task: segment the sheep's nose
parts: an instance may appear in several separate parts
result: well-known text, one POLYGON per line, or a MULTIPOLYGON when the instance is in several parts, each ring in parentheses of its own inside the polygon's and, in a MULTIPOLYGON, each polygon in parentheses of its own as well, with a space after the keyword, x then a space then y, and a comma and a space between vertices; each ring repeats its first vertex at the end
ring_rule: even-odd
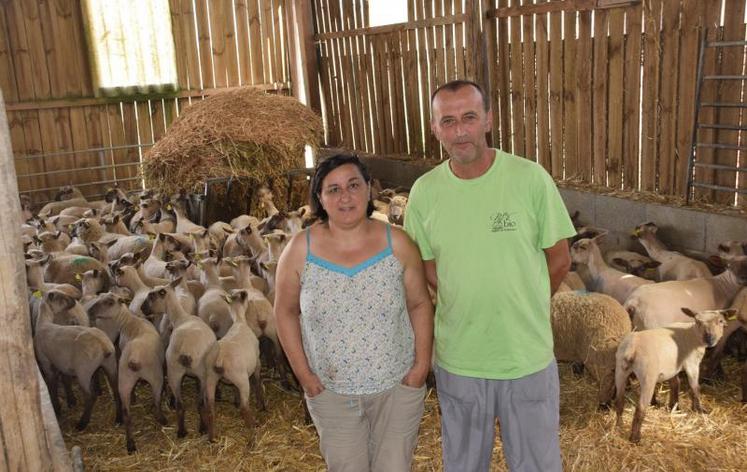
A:
POLYGON ((265 320, 259 320, 258 323, 259 327, 264 331, 267 325, 267 321, 265 320))
POLYGON ((710 334, 706 334, 704 337, 705 344, 710 348, 714 347, 717 343, 716 337, 715 336, 710 334))

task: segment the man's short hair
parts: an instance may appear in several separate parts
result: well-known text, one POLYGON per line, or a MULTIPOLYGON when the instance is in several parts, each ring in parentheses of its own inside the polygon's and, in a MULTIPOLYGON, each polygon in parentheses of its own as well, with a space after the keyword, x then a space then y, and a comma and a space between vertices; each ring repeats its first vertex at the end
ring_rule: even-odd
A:
POLYGON ((480 93, 482 100, 484 111, 487 112, 490 110, 490 105, 489 98, 480 85, 470 80, 456 79, 448 82, 438 87, 431 95, 431 109, 433 106, 433 102, 436 96, 440 91, 445 90, 455 92, 461 88, 470 86, 475 88, 480 93))

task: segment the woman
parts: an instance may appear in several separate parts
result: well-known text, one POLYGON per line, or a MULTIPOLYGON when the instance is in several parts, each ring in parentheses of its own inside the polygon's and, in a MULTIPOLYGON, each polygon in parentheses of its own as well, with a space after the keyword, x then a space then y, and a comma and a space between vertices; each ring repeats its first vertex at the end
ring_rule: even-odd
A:
POLYGON ((426 377, 430 367, 433 330, 433 310, 418 249, 402 230, 372 219, 371 179, 365 166, 355 156, 337 155, 320 162, 311 183, 310 195, 312 211, 319 217, 320 222, 294 236, 282 254, 277 268, 275 313, 279 337, 291 366, 304 390, 308 408, 320 437, 320 448, 330 471, 409 471, 423 409, 426 377))

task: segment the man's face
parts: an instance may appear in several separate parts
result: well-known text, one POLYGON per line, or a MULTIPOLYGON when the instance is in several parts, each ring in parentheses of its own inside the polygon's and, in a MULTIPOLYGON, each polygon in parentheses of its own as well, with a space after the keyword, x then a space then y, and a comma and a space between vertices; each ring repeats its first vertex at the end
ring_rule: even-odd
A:
POLYGON ((492 114, 484 110, 481 96, 478 90, 471 86, 464 86, 455 91, 441 90, 434 99, 432 107, 431 130, 446 150, 451 158, 458 164, 467 165, 476 161, 482 154, 487 147, 486 133, 492 129, 492 114))

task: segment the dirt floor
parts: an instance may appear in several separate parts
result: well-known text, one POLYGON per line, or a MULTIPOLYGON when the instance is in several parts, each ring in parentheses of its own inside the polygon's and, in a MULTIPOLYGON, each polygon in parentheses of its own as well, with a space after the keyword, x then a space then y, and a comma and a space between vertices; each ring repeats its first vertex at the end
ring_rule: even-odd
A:
MULTIPOLYGON (((147 470, 152 471, 203 470, 294 471, 321 471, 325 469, 318 448, 318 440, 313 426, 304 424, 300 398, 281 391, 275 382, 266 381, 264 385, 268 410, 258 414, 258 427, 252 433, 245 428, 233 403, 232 390, 226 386, 217 408, 217 440, 212 444, 198 434, 194 382, 187 382, 188 437, 176 439, 174 412, 166 407, 169 426, 162 427, 153 419, 148 386, 139 384, 137 403, 132 407, 138 453, 126 454, 123 428, 114 426, 114 410, 107 391, 100 397, 95 407, 92 422, 84 432, 75 431, 75 424, 80 414, 80 404, 71 411, 64 408, 60 424, 68 447, 81 446, 87 471, 147 470)), ((711 413, 707 415, 690 412, 689 390, 685 386, 681 392, 681 407, 670 412, 666 407, 650 408, 643 427, 641 444, 635 446, 628 442, 634 400, 637 396, 637 384, 628 392, 623 431, 615 428, 613 411, 599 412, 595 403, 596 385, 590 377, 573 375, 570 365, 561 365, 561 445, 565 471, 592 471, 742 471, 747 470, 747 405, 742 404, 739 384, 741 364, 728 359, 725 366, 728 381, 703 386, 703 404, 711 413)), ((442 470, 439 417, 435 390, 428 392, 413 469, 419 471, 437 471, 442 470)), ((493 471, 506 470, 500 444, 493 451, 493 471)))

